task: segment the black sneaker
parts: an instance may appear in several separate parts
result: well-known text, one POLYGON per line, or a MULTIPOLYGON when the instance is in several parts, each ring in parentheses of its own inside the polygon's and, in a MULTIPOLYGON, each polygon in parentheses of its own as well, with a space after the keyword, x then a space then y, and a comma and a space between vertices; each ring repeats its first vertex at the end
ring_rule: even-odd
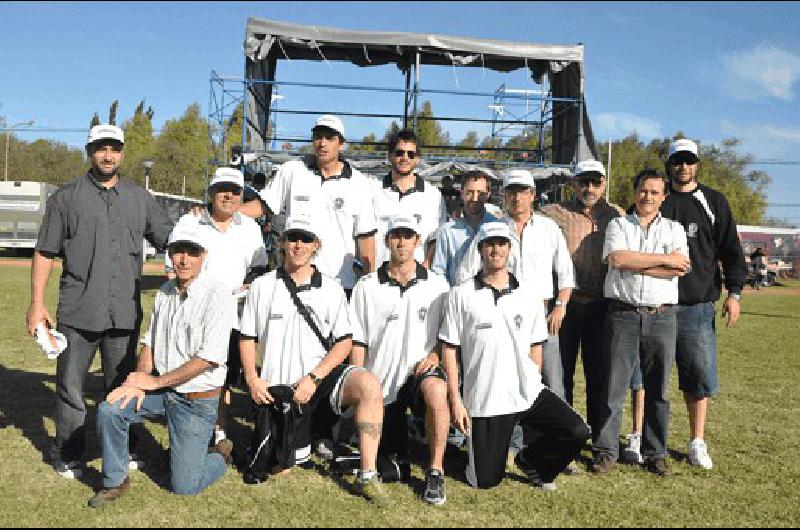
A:
POLYGON ((445 487, 445 478, 441 470, 431 469, 426 472, 426 481, 425 490, 423 494, 423 500, 429 504, 439 506, 445 504, 446 500, 445 487))
POLYGON ((59 460, 52 462, 52 467, 57 474, 62 477, 72 479, 80 479, 83 473, 83 463, 79 461, 70 461, 66 462, 59 460))
POLYGON ((516 465, 527 477, 533 487, 547 491, 556 491, 557 489, 555 482, 544 482, 541 478, 538 472, 530 463, 526 461, 521 451, 515 456, 514 461, 516 465))

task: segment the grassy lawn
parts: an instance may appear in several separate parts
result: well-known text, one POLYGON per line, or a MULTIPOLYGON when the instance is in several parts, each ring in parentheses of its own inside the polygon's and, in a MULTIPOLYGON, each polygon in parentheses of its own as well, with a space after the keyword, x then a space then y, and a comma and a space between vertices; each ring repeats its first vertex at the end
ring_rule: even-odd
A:
MULTIPOLYGON (((721 395, 711 403, 707 437, 716 468, 710 472, 696 471, 685 463, 688 428, 685 408, 673 373, 671 439, 673 478, 659 479, 633 466, 618 465, 608 476, 596 477, 588 473, 558 478, 559 492, 549 493, 533 490, 518 472, 511 472, 501 486, 491 491, 474 491, 463 482, 463 452, 448 455, 448 504, 437 509, 416 500, 414 488, 421 488, 422 468, 416 466, 414 485, 388 485, 395 505, 383 511, 348 493, 319 466, 313 470, 296 469, 290 475, 259 486, 245 486, 235 470, 198 497, 181 498, 167 491, 168 476, 156 466, 161 445, 167 445, 164 425, 148 422, 141 449, 154 471, 132 472, 132 492, 99 512, 87 509, 86 502, 100 482, 98 443, 90 439, 90 471, 81 482, 58 478, 42 458, 54 433, 53 410, 55 362, 47 360, 24 331, 24 317, 29 299, 29 269, 0 265, 0 447, 0 526, 187 526, 482 526, 795 526, 800 519, 800 474, 797 379, 800 375, 797 330, 800 325, 800 281, 752 294, 746 291, 742 319, 735 329, 719 329, 721 395)), ((101 392, 100 377, 92 373, 87 384, 91 416, 101 392)), ((235 441, 247 444, 249 425, 240 418, 231 432, 235 441)), ((584 412, 582 375, 577 375, 577 410, 584 412)), ((57 279, 52 279, 48 305, 55 314, 57 279)), ((244 394, 239 393, 235 406, 242 414, 246 410, 244 394)), ((144 296, 148 311, 155 295, 151 288, 144 296)), ((626 416, 622 431, 627 432, 630 420, 626 416)), ((158 285, 154 276, 147 284, 158 285)))

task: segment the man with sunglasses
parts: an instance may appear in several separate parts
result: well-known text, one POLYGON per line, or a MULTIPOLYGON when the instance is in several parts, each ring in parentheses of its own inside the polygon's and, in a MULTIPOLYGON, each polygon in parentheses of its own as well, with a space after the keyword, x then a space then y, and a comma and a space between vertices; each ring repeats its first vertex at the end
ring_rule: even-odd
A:
POLYGON ((354 331, 351 361, 354 365, 364 366, 381 380, 384 402, 384 423, 379 455, 387 458, 396 457, 402 481, 410 480, 407 409, 412 408, 417 416, 425 419, 430 455, 423 500, 429 504, 440 505, 446 503, 443 460, 450 422, 446 378, 440 365, 437 344, 443 306, 449 286, 445 279, 425 269, 415 258, 414 252, 422 242, 422 231, 414 217, 402 214, 391 219, 384 241, 390 253, 390 259, 379 267, 378 271, 364 277, 356 284, 351 302, 351 311, 354 331))
POLYGON ((230 289, 202 271, 206 252, 204 238, 196 227, 184 226, 175 228, 170 236, 168 249, 174 268, 175 278, 165 283, 157 294, 148 330, 143 339, 136 370, 128 376, 121 386, 114 390, 98 408, 98 427, 102 456, 103 487, 89 502, 90 507, 99 508, 117 500, 131 488, 128 473, 128 440, 130 426, 147 418, 165 417, 169 434, 171 483, 173 492, 180 495, 196 495, 225 475, 232 448, 230 441, 222 441, 209 451, 208 441, 212 435, 222 386, 226 375, 226 362, 231 320, 235 318, 235 307, 230 302, 230 289))
POLYGON ((27 329, 33 335, 39 325, 52 328, 55 324, 45 305, 45 290, 56 256, 63 258, 63 268, 59 288, 57 330, 67 337, 68 347, 58 358, 56 378, 55 437, 50 453, 51 464, 60 476, 76 479, 81 473, 85 439, 86 406, 83 399, 83 385, 98 347, 102 357, 105 392, 111 391, 123 381, 135 364, 137 339, 142 316, 140 301, 143 241, 145 237, 157 250, 165 247, 172 225, 165 213, 148 192, 120 175, 119 168, 124 156, 124 132, 114 125, 98 125, 91 128, 86 146, 91 168, 86 174, 64 185, 49 198, 36 245, 31 272, 31 300, 27 315, 27 329))
POLYGON ((322 243, 316 221, 307 216, 293 215, 288 218, 281 242, 283 266, 255 280, 248 294, 240 325, 242 363, 251 398, 257 405, 274 403, 269 387, 276 385, 293 386, 294 401, 308 411, 309 415, 298 431, 305 434, 295 440, 295 448, 309 450, 309 423, 319 416, 342 415, 353 406, 358 433, 361 463, 355 483, 355 490, 377 505, 387 504, 388 498, 377 476, 376 457, 380 441, 383 419, 383 406, 380 382, 363 368, 344 364, 351 350, 353 333, 345 294, 340 284, 311 264, 322 243))
MULTIPOLYGON (((238 299, 240 309, 253 274, 266 271, 267 259, 266 251, 260 228, 253 219, 238 212, 241 203, 244 184, 243 174, 236 168, 222 167, 216 170, 207 190, 210 201, 209 208, 198 217, 191 213, 184 215, 176 225, 176 230, 196 230, 203 236, 208 254, 203 264, 203 272, 227 287, 230 294, 230 303, 235 305, 238 299)), ((230 337, 228 361, 228 371, 215 430, 215 444, 226 438, 227 410, 231 401, 230 387, 238 382, 241 371, 239 355, 238 319, 235 313, 230 325, 230 337)), ((165 257, 167 274, 170 279, 175 277, 170 257, 167 253, 165 257)))
POLYGON ((699 161, 697 143, 687 139, 680 139, 671 143, 668 158, 665 164, 667 173, 671 180, 671 192, 660 209, 663 215, 682 224, 687 233, 692 270, 679 280, 678 331, 676 354, 680 390, 683 391, 689 417, 691 439, 689 443, 688 456, 690 464, 708 470, 714 467, 705 442, 705 429, 708 399, 719 392, 717 372, 717 349, 715 325, 715 302, 720 298, 723 271, 728 294, 723 306, 723 315, 727 317, 727 326, 733 326, 739 318, 741 293, 747 278, 746 262, 729 203, 723 194, 698 182, 699 161))
POLYGON ((603 330, 608 307, 603 290, 607 266, 601 259, 607 226, 614 218, 624 215, 624 211, 616 205, 608 203, 604 197, 606 186, 605 169, 600 161, 586 160, 577 163, 571 184, 576 193, 573 199, 542 207, 542 213, 556 222, 562 231, 574 265, 575 283, 559 333, 559 342, 563 369, 565 398, 568 403, 573 404, 574 375, 579 349, 582 356, 586 387, 587 419, 594 437, 599 433, 603 412, 603 330))
POLYGON ((265 214, 290 216, 300 214, 309 215, 320 228, 325 243, 314 260, 320 271, 337 279, 349 295, 359 275, 373 271, 375 266, 375 236, 377 225, 368 179, 340 156, 346 146, 344 127, 339 117, 324 114, 316 122, 312 130, 314 156, 284 163, 270 182, 261 192, 261 201, 254 201, 243 205, 240 211, 255 218, 265 214))

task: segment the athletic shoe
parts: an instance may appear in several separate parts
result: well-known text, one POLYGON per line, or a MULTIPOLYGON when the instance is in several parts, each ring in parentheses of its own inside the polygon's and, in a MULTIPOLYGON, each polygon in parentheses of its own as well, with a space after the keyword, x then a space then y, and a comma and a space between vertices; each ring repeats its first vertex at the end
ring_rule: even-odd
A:
POLYGON ((369 501, 377 506, 382 507, 388 506, 390 502, 388 495, 376 472, 370 479, 364 479, 358 476, 356 478, 354 484, 354 491, 369 501))
POLYGON ((556 491, 557 489, 555 482, 544 482, 541 478, 537 470, 527 461, 525 459, 521 451, 516 456, 514 461, 516 465, 527 477, 533 487, 547 491, 556 491))
POLYGON ((439 506, 445 504, 446 500, 445 487, 445 477, 441 470, 431 469, 426 472, 426 484, 423 496, 423 500, 429 504, 439 506))
POLYGON ((67 462, 59 461, 53 463, 53 468, 58 475, 65 478, 74 479, 80 479, 83 472, 83 464, 79 461, 71 461, 67 462))
POLYGON ((597 474, 604 474, 609 472, 614 467, 615 463, 611 456, 607 453, 599 453, 595 455, 591 464, 591 471, 597 474))
POLYGON ((709 455, 707 446, 704 440, 699 438, 691 441, 689 446, 688 457, 689 463, 694 466, 698 466, 704 469, 709 470, 713 468, 713 463, 709 455))
POLYGON ((668 477, 672 475, 671 470, 667 466, 666 459, 662 458, 653 458, 647 460, 644 465, 645 469, 661 477, 668 477))
POLYGON ((314 453, 320 458, 326 461, 330 461, 334 460, 335 456, 334 445, 333 441, 329 439, 319 439, 314 442, 314 453))
POLYGON ((127 492, 130 487, 129 478, 126 477, 122 484, 116 487, 110 488, 105 488, 96 493, 88 502, 88 506, 92 508, 100 508, 120 498, 123 494, 127 492))
POLYGON ((145 461, 136 453, 131 453, 129 459, 128 470, 143 470, 145 466, 145 461))
POLYGON ((621 456, 621 460, 626 463, 637 464, 642 464, 644 461, 641 451, 641 441, 642 443, 641 433, 634 433, 627 435, 628 445, 624 449, 621 456))

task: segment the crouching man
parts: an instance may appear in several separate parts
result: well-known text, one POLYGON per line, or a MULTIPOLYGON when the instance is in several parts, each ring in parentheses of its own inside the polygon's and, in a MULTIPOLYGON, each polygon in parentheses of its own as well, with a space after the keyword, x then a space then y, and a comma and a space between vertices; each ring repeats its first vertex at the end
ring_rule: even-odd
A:
POLYGON ((128 466, 128 439, 130 425, 151 417, 165 416, 169 433, 171 482, 173 491, 178 494, 191 495, 201 492, 224 475, 230 456, 231 445, 227 440, 209 451, 208 445, 213 433, 220 393, 225 380, 230 323, 235 317, 235 307, 231 302, 229 289, 200 273, 206 253, 204 244, 197 230, 175 229, 171 235, 167 249, 173 264, 176 278, 165 283, 157 294, 149 328, 143 340, 136 371, 129 375, 122 386, 111 392, 98 409, 98 428, 102 453, 103 488, 89 502, 89 506, 97 508, 117 499, 129 489, 128 466))
POLYGON ((511 238, 510 227, 504 222, 491 222, 483 225, 476 236, 483 269, 471 280, 465 281, 450 292, 439 337, 443 342, 443 362, 448 381, 452 416, 456 427, 468 437, 469 461, 466 471, 467 480, 473 487, 492 488, 503 480, 510 438, 516 422, 523 426, 525 447, 515 457, 516 465, 527 475, 533 486, 547 490, 556 490, 555 479, 577 455, 589 434, 588 426, 570 406, 542 384, 540 369, 543 343, 549 336, 541 298, 532 284, 518 281, 507 269, 511 238), (463 365, 463 400, 458 387, 459 362, 455 351, 460 345, 463 365))
MULTIPOLYGON (((289 216, 282 239, 283 263, 282 267, 254 281, 248 294, 240 324, 240 349, 243 369, 251 397, 257 405, 272 404, 275 400, 268 389, 272 386, 286 385, 294 388, 294 401, 309 413, 305 421, 311 422, 316 414, 341 415, 353 405, 360 443, 361 463, 355 483, 355 491, 377 504, 387 504, 387 497, 376 471, 376 457, 382 431, 383 411, 380 382, 363 368, 342 364, 349 355, 352 347, 352 332, 344 290, 336 280, 321 273, 310 263, 320 247, 319 231, 307 216, 289 216), (260 374, 256 366, 257 352, 261 365, 260 374)), ((307 446, 311 440, 297 439, 295 449, 307 446)), ((297 431, 309 432, 307 425, 297 431)))
POLYGON ((410 406, 419 417, 425 417, 430 456, 423 499, 429 504, 440 505, 446 503, 443 460, 450 422, 445 374, 439 364, 438 333, 441 324, 443 304, 450 286, 444 278, 426 270, 415 258, 415 250, 421 243, 421 228, 412 216, 399 215, 390 220, 384 241, 390 253, 390 261, 383 263, 377 272, 364 277, 356 284, 351 301, 354 329, 352 363, 365 367, 381 381, 384 401, 384 425, 379 454, 383 457, 396 457, 402 481, 409 479, 407 410, 410 406))

